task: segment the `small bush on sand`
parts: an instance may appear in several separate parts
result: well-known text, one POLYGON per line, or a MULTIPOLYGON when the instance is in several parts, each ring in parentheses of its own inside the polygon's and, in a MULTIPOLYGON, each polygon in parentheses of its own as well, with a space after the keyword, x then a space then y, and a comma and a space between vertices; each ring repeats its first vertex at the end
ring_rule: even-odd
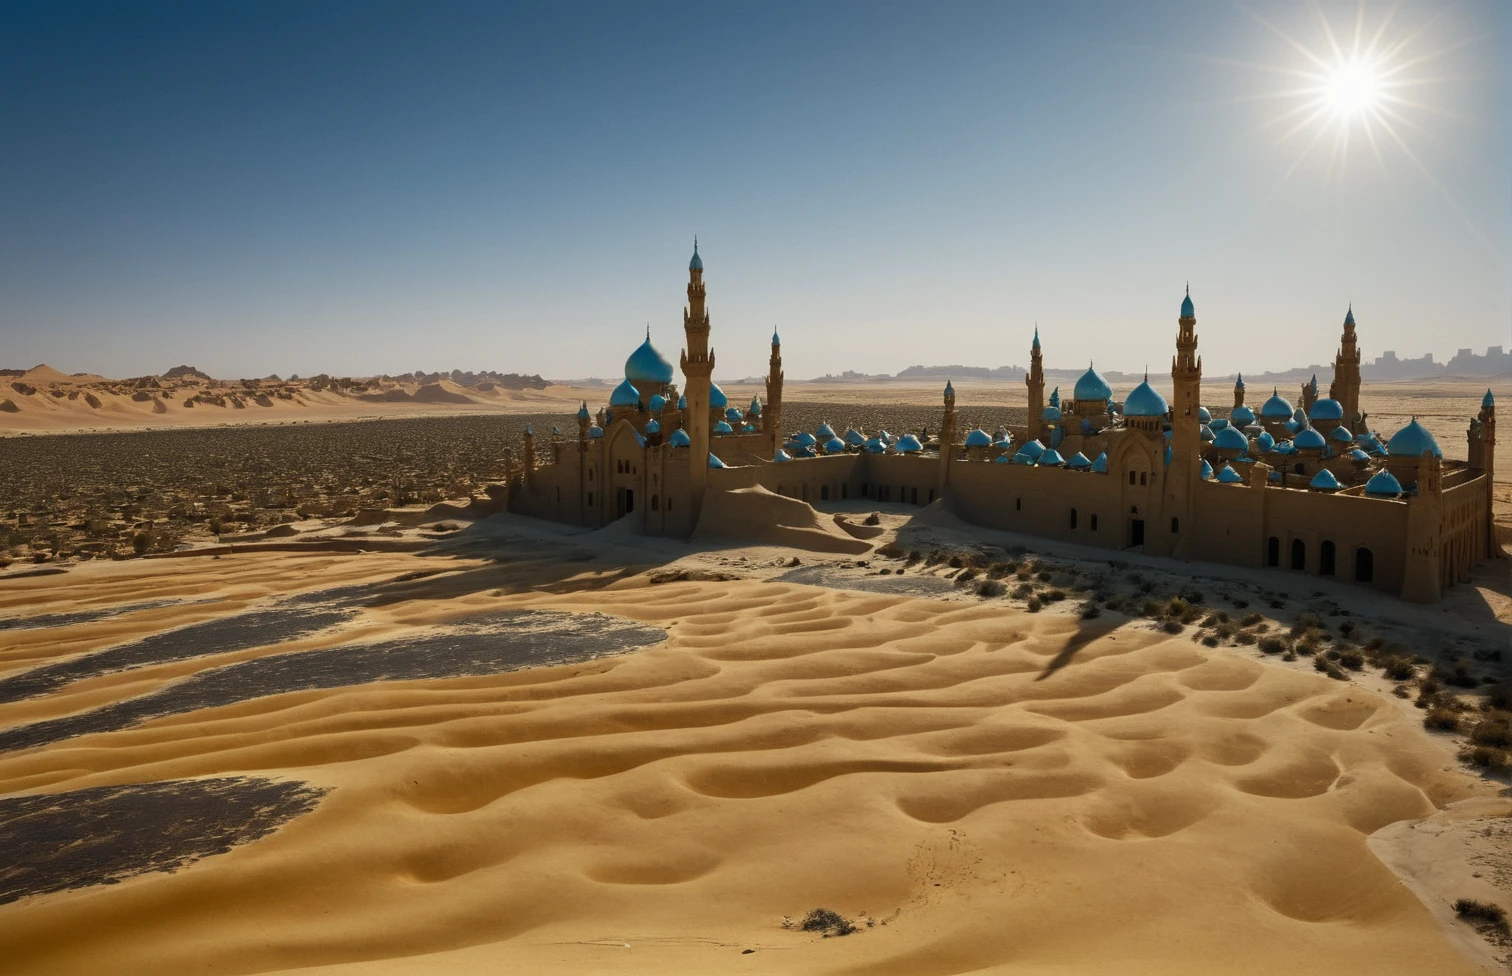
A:
POLYGON ((1023 583, 1015 587, 1012 594, 1014 598, 1027 600, 1033 596, 1033 588, 1031 584, 1023 583))
POLYGON ((1168 619, 1163 623, 1163 628, 1166 633, 1173 634, 1181 634, 1184 628, 1179 620, 1168 619))
POLYGON ((1475 746, 1461 754, 1462 759, 1478 767, 1497 770, 1504 769, 1512 762, 1512 757, 1504 750, 1489 746, 1475 746))
POLYGON ((803 931, 823 933, 824 937, 849 935, 857 931, 855 924, 850 920, 831 910, 823 908, 816 908, 807 914, 799 925, 803 931))
POLYGON ((1212 634, 1202 637, 1202 643, 1206 646, 1211 648, 1219 646, 1219 638, 1212 634))
POLYGON ((1417 674, 1415 667, 1409 659, 1398 656, 1394 656, 1387 659, 1384 665, 1384 670, 1387 677, 1395 681, 1409 681, 1417 674))
POLYGON ((1460 718, 1454 711, 1441 707, 1436 707, 1429 710, 1425 716, 1423 724, 1425 728, 1430 731, 1454 733, 1460 731, 1460 718))
POLYGON ((1047 583, 1052 580, 1052 574, 1048 571, 1040 571, 1037 575, 1038 581, 1047 583))
POLYGON ((1489 746, 1504 749, 1512 747, 1512 714, 1505 712, 1495 712, 1473 725, 1470 734, 1472 744, 1489 746))
POLYGON ((1249 604, 1247 600, 1243 599, 1234 599, 1230 601, 1233 606, 1238 609, 1243 609, 1247 608, 1249 604))
POLYGON ((1262 615, 1258 613, 1251 613, 1241 618, 1241 624, 1246 627, 1250 627, 1262 623, 1264 619, 1262 615))
POLYGON ((1504 909, 1497 905, 1461 898, 1454 903, 1453 908, 1459 917, 1479 929, 1488 929, 1504 935, 1509 935, 1507 915, 1504 909))
POLYGON ((1480 683, 1479 679, 1470 673, 1464 662, 1455 662, 1452 666, 1437 664, 1432 668, 1431 676, 1444 684, 1456 687, 1469 688, 1478 687, 1480 683))
POLYGON ((1080 609, 1080 615, 1081 619, 1094 619, 1100 616, 1102 611, 1098 604, 1095 600, 1087 600, 1082 603, 1080 609))
POLYGON ((1258 639, 1256 635, 1247 630, 1240 630, 1234 634, 1234 638, 1238 644, 1248 646, 1255 645, 1258 639))
POLYGON ((1176 597, 1171 599, 1168 604, 1165 612, 1170 616, 1179 618, 1191 608, 1188 603, 1180 598, 1176 597))
POLYGON ((911 565, 917 563, 923 558, 922 554, 918 549, 910 550, 907 559, 907 563, 911 565))
POLYGON ((898 546, 896 542, 890 542, 876 549, 877 555, 889 558, 901 558, 903 554, 903 550, 898 546))
POLYGON ((957 585, 962 585, 974 579, 977 575, 976 571, 972 569, 964 569, 958 576, 956 580, 957 585))
POLYGON ((953 554, 949 557, 948 564, 951 568, 956 568, 958 569, 964 567, 966 564, 962 557, 958 554, 953 554))
POLYGON ((1282 653, 1288 650, 1286 641, 1282 638, 1278 636, 1271 635, 1259 639, 1258 643, 1258 647, 1261 652, 1272 655, 1282 653))
POLYGON ((1315 669, 1323 673, 1336 680, 1347 680, 1347 674, 1336 664, 1325 656, 1319 656, 1314 659, 1314 665, 1315 669))
POLYGON ((1003 596, 1006 592, 1006 586, 998 580, 990 579, 981 583, 977 589, 977 594, 982 597, 998 597, 1003 596))
POLYGON ((1359 671, 1363 668, 1365 662, 1364 655, 1358 650, 1351 649, 1340 652, 1337 659, 1339 664, 1350 670, 1359 671))
POLYGON ((1027 602, 1026 609, 1030 612, 1039 612, 1042 607, 1041 600, 1037 597, 1030 597, 1027 602))
POLYGON ((1044 602, 1049 603, 1058 602, 1065 599, 1066 595, 1064 591, 1059 589, 1051 589, 1042 594, 1042 598, 1044 602))

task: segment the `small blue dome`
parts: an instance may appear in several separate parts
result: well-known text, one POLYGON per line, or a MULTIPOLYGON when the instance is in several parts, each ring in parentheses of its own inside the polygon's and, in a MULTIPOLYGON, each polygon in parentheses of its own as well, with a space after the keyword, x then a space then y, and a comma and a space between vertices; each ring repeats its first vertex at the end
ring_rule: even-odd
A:
POLYGON ((1280 482, 1284 481, 1283 473, 1281 471, 1273 470, 1268 473, 1267 478, 1268 481, 1276 482, 1280 482))
POLYGON ((1034 465, 1038 456, 1022 448, 1012 456, 1011 463, 1023 465, 1034 465))
POLYGON ((648 404, 648 410, 654 413, 658 413, 664 410, 667 401, 661 394, 654 394, 648 404))
POLYGON ((688 447, 691 443, 690 437, 685 429, 678 428, 670 435, 667 442, 671 447, 688 447))
POLYGON ((1488 388, 1480 405, 1484 408, 1493 408, 1495 403, 1494 397, 1490 388, 1488 388))
POLYGON ((723 409, 728 406, 728 400, 725 394, 718 385, 711 382, 710 387, 710 408, 723 409))
POLYGON ((759 401, 756 397, 753 397, 749 408, 749 413, 753 416, 759 417, 762 411, 762 407, 759 401))
POLYGON ((1283 426, 1290 433, 1295 433, 1304 428, 1305 424, 1294 419, 1288 419, 1283 426))
POLYGON ((1208 408, 1199 406, 1198 415, 1200 423, 1206 424, 1211 423, 1212 419, 1211 413, 1208 408))
POLYGON ((679 396, 677 403, 677 410, 687 410, 686 394, 679 396))
POLYGON ((1106 473, 1108 461, 1106 452, 1104 451, 1093 461, 1091 470, 1096 473, 1106 473))
POLYGON ((1273 395, 1261 407, 1260 416, 1267 419, 1283 420, 1292 418, 1294 411, 1292 403, 1280 396, 1278 390, 1273 390, 1273 395))
POLYGON ((996 456, 992 459, 992 463, 999 464, 1009 464, 1014 460, 1013 456, 1007 453, 1003 453, 996 456))
POLYGON ((780 339, 778 333, 774 330, 771 343, 774 347, 776 346, 780 346, 780 339))
POLYGON ((893 438, 885 428, 879 430, 876 436, 885 444, 890 444, 893 438))
POLYGON ((1353 440, 1353 436, 1347 427, 1337 426, 1329 435, 1329 440, 1345 444, 1350 444, 1353 440))
POLYGON ((1434 435, 1419 423, 1414 416, 1410 423, 1391 436, 1386 445, 1387 455, 1417 457, 1426 452, 1435 457, 1442 457, 1442 453, 1434 435))
POLYGON ((1012 433, 1005 428, 1000 427, 993 433, 992 440, 994 446, 1007 446, 1012 444, 1012 433))
POLYGON ((586 419, 590 417, 590 413, 586 405, 586 401, 583 401, 579 411, 577 413, 577 417, 580 419, 586 419))
POLYGON ((718 421, 712 428, 712 433, 716 435, 733 434, 733 429, 730 424, 724 421, 718 421))
POLYGON ((1308 416, 1301 406, 1297 406, 1292 415, 1292 419, 1300 424, 1305 425, 1308 420, 1308 416))
POLYGON ((1140 417, 1144 418, 1163 417, 1167 414, 1169 408, 1166 399, 1151 386, 1146 380, 1134 389, 1125 400, 1123 410, 1125 417, 1140 417))
POLYGON ((661 429, 659 421, 653 418, 645 425, 644 433, 649 434, 659 433, 661 429))
POLYGON ((817 437, 824 440, 835 437, 837 432, 826 422, 822 422, 815 432, 817 437))
POLYGON ((625 374, 626 380, 650 386, 665 385, 673 381, 674 371, 672 364, 652 345, 648 335, 644 342, 633 351, 625 362, 625 374))
POLYGON ((1046 406, 1042 412, 1042 420, 1048 422, 1057 423, 1061 421, 1062 417, 1062 412, 1057 406, 1046 406))
POLYGON ((1207 442, 1211 442, 1215 436, 1214 430, 1206 423, 1200 425, 1199 434, 1202 441, 1207 442))
POLYGON ((727 420, 733 423, 741 420, 744 415, 738 408, 732 407, 728 407, 725 411, 725 416, 727 420))
POLYGON ((1274 453, 1280 455, 1288 455, 1296 452, 1296 448, 1290 440, 1283 440, 1275 443, 1269 450, 1270 453, 1274 453))
POLYGON ((1025 453, 1032 458, 1037 459, 1043 454, 1046 449, 1044 445, 1036 439, 1026 442, 1020 449, 1019 453, 1025 453))
POLYGON ((1218 449, 1245 451, 1249 446, 1248 440, 1243 433, 1232 427, 1226 427, 1216 433, 1213 442, 1213 446, 1218 449))
POLYGON ((709 455, 708 466, 710 468, 725 468, 726 466, 722 460, 718 458, 711 452, 709 455))
POLYGON ((946 386, 944 389, 944 396, 947 398, 953 398, 955 394, 954 392, 952 383, 948 380, 946 386))
POLYGON ((1229 421, 1233 426, 1243 427, 1255 422, 1256 418, 1254 412, 1246 405, 1241 405, 1234 408, 1230 414, 1229 421))
POLYGON ((1052 391, 1048 401, 1049 405, 1059 408, 1061 406, 1061 402, 1059 392, 1059 387, 1057 386, 1052 391))
POLYGON ((1077 380, 1074 389, 1074 398, 1079 401, 1109 400, 1112 396, 1111 388, 1105 379, 1093 368, 1089 366, 1088 370, 1077 380))
POLYGON ((1229 426, 1229 420, 1226 418, 1215 418, 1209 422, 1208 426, 1213 432, 1229 426))
POLYGON ((979 428, 969 431, 965 439, 965 447, 986 447, 991 446, 991 438, 986 432, 979 428))
POLYGON ((1236 375, 1236 380, 1235 387, 1242 390, 1246 389, 1246 385, 1242 377, 1242 373, 1236 375))
POLYGON ((641 433, 637 432, 633 434, 638 445, 643 448, 647 446, 647 440, 641 433))
POLYGON ((589 435, 590 439, 596 439, 601 438, 605 435, 603 429, 596 425, 592 425, 589 429, 589 435))
POLYGON ((825 452, 831 454, 843 453, 846 449, 847 445, 840 437, 831 437, 825 442, 824 447, 825 452))
POLYGON ((1402 494, 1402 487, 1397 479, 1389 471, 1382 469, 1370 478, 1365 485, 1365 493, 1369 495, 1394 497, 1402 494))
POLYGON ((609 401, 612 408, 617 406, 634 408, 638 410, 640 405, 640 393, 634 385, 627 379, 620 383, 612 393, 609 401))
POLYGON ((689 271, 703 271, 703 263, 698 251, 697 241, 695 237, 695 248, 689 264, 689 271))
POLYGON ((1210 462, 1203 458, 1201 463, 1200 472, 1200 477, 1205 480, 1213 477, 1214 472, 1210 462))
POLYGON ((865 443, 867 437, 853 428, 849 428, 843 436, 845 441, 851 446, 859 447, 865 443))
POLYGON ((1356 324, 1352 311, 1352 303, 1349 304, 1344 323, 1346 325, 1352 326, 1356 324))
POLYGON ((746 424, 741 429, 741 433, 756 433, 757 429, 754 425, 746 424))
POLYGON ((896 450, 901 453, 916 453, 922 450, 922 445, 917 437, 911 434, 905 434, 899 438, 896 444, 896 450))
POLYGON ((1038 463, 1043 466, 1059 466, 1065 463, 1064 459, 1055 449, 1051 448, 1042 453, 1038 459, 1038 463))
POLYGON ((1244 479, 1231 465, 1225 464, 1217 473, 1217 481, 1221 483, 1230 484, 1242 483, 1244 479))
POLYGON ((863 450, 868 453, 884 453, 887 449, 887 445, 878 437, 874 436, 866 441, 863 446, 863 450))
POLYGON ((1323 398, 1315 401, 1308 415, 1311 421, 1339 421, 1343 419, 1343 406, 1339 401, 1332 398, 1323 398))
POLYGON ((1078 451, 1066 460, 1066 467, 1070 469, 1083 470, 1090 468, 1092 463, 1082 452, 1078 451))
POLYGON ((1184 297, 1181 306, 1180 315, 1184 318, 1193 318, 1195 315, 1194 307, 1188 291, 1184 297))
POLYGON ((1314 428, 1308 427, 1298 431, 1293 441, 1294 447, 1299 450, 1322 450, 1326 445, 1326 440, 1323 435, 1314 428))
POLYGON ((785 451, 779 447, 774 454, 773 461, 779 463, 790 461, 792 457, 785 451))
POLYGON ((1369 461, 1369 455, 1364 451, 1358 448, 1354 448, 1347 454, 1355 463, 1364 463, 1369 461))
POLYGON ((1340 490, 1344 487, 1329 469, 1323 467, 1309 482, 1309 488, 1334 491, 1340 490))
POLYGON ((817 440, 814 435, 803 431, 794 436, 794 442, 803 447, 812 447, 817 444, 817 440))

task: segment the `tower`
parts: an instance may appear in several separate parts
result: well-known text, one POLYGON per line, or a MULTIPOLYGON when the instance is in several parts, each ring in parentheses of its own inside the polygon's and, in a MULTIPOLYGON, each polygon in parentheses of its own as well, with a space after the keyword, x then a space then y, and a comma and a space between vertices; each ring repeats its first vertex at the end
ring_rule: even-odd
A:
MULTIPOLYGON (((1045 384, 1042 362, 1041 345, 1036 324, 1031 349, 1030 368, 1026 378, 1028 406, 1028 413, 1026 441, 1039 439, 1043 433, 1044 390, 1045 384)), ((948 402, 953 403, 953 391, 947 386, 948 402)))
POLYGON ((1244 405, 1245 399, 1245 384, 1241 374, 1237 375, 1236 381, 1234 387, 1234 399, 1233 406, 1236 408, 1244 405))
POLYGON ((1480 412, 1470 425, 1468 435, 1468 459, 1471 468, 1483 474, 1486 487, 1484 542, 1486 558, 1502 558, 1503 552, 1497 540, 1495 523, 1493 515, 1494 507, 1493 485, 1495 439, 1495 405, 1493 393, 1488 388, 1482 400, 1480 412))
POLYGON ((1329 391, 1330 397, 1339 401, 1343 408, 1344 422, 1356 434, 1363 432, 1363 421, 1358 412, 1360 384, 1360 353, 1358 349, 1355 330, 1356 324, 1350 304, 1344 321, 1341 342, 1336 356, 1334 378, 1329 391))
POLYGON ((783 440, 781 417, 783 378, 780 339, 775 329, 772 337, 769 370, 766 380, 766 393, 767 399, 763 416, 763 429, 769 435, 771 455, 781 446, 783 440))
POLYGON ((951 383, 948 381, 943 393, 944 411, 939 437, 940 469, 938 481, 938 495, 942 497, 949 482, 949 467, 954 455, 956 419, 955 414, 955 392, 951 383))
POLYGON ((1311 414, 1312 408, 1318 398, 1319 389, 1316 374, 1312 375, 1310 382, 1302 384, 1300 392, 1300 405, 1305 414, 1311 414))
POLYGON ((524 482, 527 487, 533 486, 535 474, 535 458, 533 425, 527 425, 523 437, 523 448, 524 482))
POLYGON ((703 496, 708 484, 710 425, 710 396, 711 376, 715 363, 715 355, 709 345, 710 323, 705 304, 705 287, 702 280, 703 266, 695 237, 695 247, 689 266, 688 303, 684 311, 686 347, 681 356, 681 368, 684 374, 687 408, 684 412, 684 425, 690 440, 690 498, 691 526, 696 526, 703 496))
POLYGON ((1188 541, 1194 536, 1196 528, 1192 518, 1192 497, 1195 483, 1200 479, 1201 450, 1200 415, 1201 358, 1197 353, 1198 341, 1194 306, 1188 289, 1180 308, 1176 349, 1171 372, 1173 386, 1171 460, 1165 473, 1164 513, 1170 521, 1164 528, 1170 531, 1169 553, 1185 559, 1193 547, 1188 541))

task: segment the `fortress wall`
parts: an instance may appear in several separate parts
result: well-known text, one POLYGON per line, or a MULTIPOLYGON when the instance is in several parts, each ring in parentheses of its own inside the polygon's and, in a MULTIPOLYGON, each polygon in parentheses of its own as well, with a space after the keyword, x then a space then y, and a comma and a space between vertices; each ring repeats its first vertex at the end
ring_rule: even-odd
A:
MULTIPOLYGON (((1303 574, 1318 575, 1322 543, 1333 542, 1335 549, 1334 580, 1355 581, 1358 548, 1370 549, 1374 588, 1396 593, 1401 590, 1406 568, 1409 503, 1358 496, 1267 488, 1265 494, 1263 551, 1268 558, 1269 539, 1277 538, 1279 551, 1278 568, 1290 570, 1294 542, 1302 542, 1304 561, 1303 574)), ((1269 565, 1266 557, 1260 565, 1269 565)))
POLYGON ((756 469, 763 472, 761 484, 775 493, 813 503, 858 498, 856 470, 862 465, 863 455, 847 453, 810 458, 800 458, 789 462, 760 464, 756 469))
POLYGON ((1490 556, 1485 526, 1492 516, 1488 510, 1487 474, 1481 474, 1444 489, 1442 496, 1442 515, 1439 533, 1441 583, 1445 586, 1469 579, 1472 565, 1490 556))
POLYGON ((952 463, 946 497, 957 515, 967 521, 990 528, 1042 536, 1058 540, 1113 549, 1123 548, 1125 536, 1118 482, 1106 474, 1022 465, 959 461, 952 463), (1071 510, 1076 511, 1076 525, 1072 526, 1071 510))
POLYGON ((1245 484, 1228 485, 1212 481, 1201 481, 1194 485, 1192 495, 1194 524, 1188 541, 1193 559, 1255 568, 1264 567, 1266 537, 1263 513, 1266 489, 1254 489, 1245 484))
POLYGON ((913 455, 863 454, 856 472, 856 482, 851 489, 852 497, 861 497, 878 501, 922 505, 930 504, 936 497, 940 467, 939 456, 913 455))

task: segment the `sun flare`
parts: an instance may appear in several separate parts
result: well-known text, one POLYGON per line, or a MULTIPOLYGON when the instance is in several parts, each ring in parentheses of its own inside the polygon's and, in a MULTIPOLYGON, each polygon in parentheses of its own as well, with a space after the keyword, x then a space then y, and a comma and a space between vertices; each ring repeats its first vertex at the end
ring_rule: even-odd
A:
POLYGON ((1363 115, 1377 108, 1382 96, 1382 78, 1374 65, 1364 60, 1352 59, 1338 65, 1330 71, 1323 85, 1322 97, 1340 120, 1347 121, 1363 115))

